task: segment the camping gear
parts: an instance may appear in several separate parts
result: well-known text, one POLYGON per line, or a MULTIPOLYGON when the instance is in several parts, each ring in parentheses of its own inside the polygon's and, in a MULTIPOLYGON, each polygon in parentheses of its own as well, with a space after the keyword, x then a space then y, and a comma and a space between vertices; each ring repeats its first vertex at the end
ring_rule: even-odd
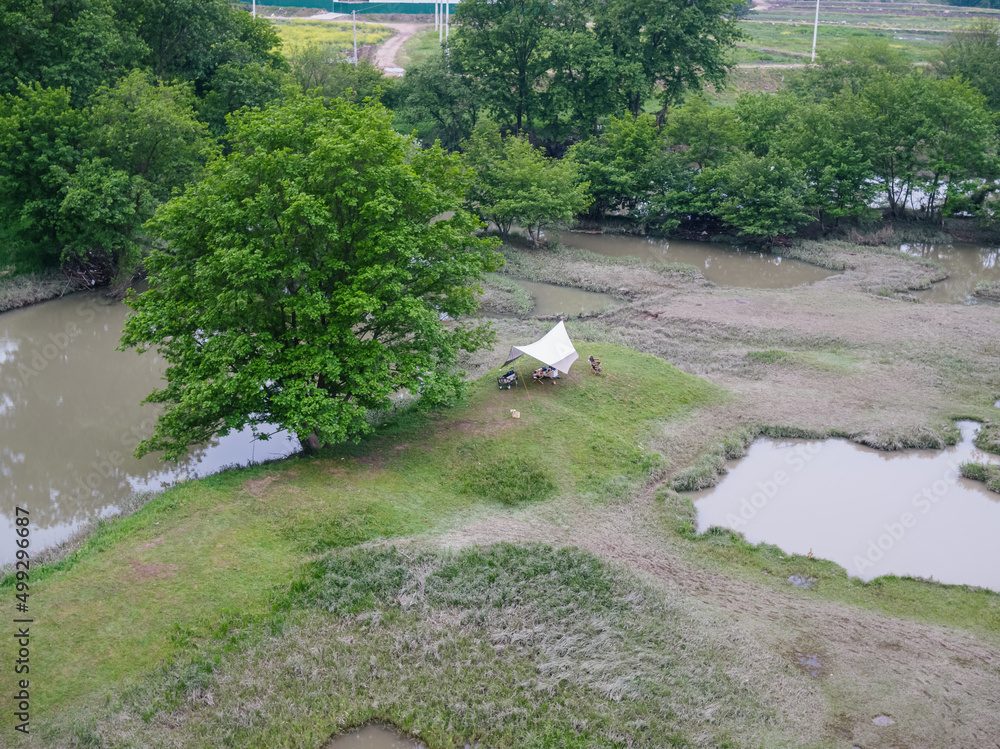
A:
POLYGON ((532 371, 532 377, 533 381, 540 381, 547 378, 551 380, 560 379, 558 370, 553 367, 543 367, 532 371))
POLYGON ((501 389, 509 389, 512 385, 516 388, 518 384, 517 374, 515 370, 511 369, 501 376, 497 378, 498 388, 501 389))
POLYGON ((564 323, 561 321, 544 336, 536 342, 519 346, 512 346, 508 357, 504 364, 508 364, 522 355, 528 355, 540 361, 558 373, 568 374, 571 365, 579 357, 566 331, 564 323))
POLYGON ((589 358, 592 373, 596 375, 602 373, 601 364, 601 360, 597 359, 592 355, 590 355, 589 358))

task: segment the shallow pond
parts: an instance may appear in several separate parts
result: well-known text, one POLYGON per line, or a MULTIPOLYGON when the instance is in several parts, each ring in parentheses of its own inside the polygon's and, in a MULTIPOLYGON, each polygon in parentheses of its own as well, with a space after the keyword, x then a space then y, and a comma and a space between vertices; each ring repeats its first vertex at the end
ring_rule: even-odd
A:
POLYGON ((369 726, 364 728, 338 736, 327 745, 326 749, 421 749, 423 745, 399 734, 389 729, 378 726, 369 726))
POLYGON ((516 283, 526 290, 534 301, 535 305, 531 314, 538 316, 561 315, 572 316, 587 312, 598 311, 617 303, 614 297, 607 294, 588 291, 572 287, 514 279, 516 283))
POLYGON ((156 413, 153 406, 138 405, 159 384, 165 363, 152 352, 141 355, 116 350, 128 307, 83 294, 0 314, 0 485, 4 501, 0 509, 0 563, 13 558, 13 506, 27 508, 32 522, 31 547, 35 550, 61 542, 88 519, 113 513, 124 499, 137 491, 158 490, 178 480, 209 474, 229 465, 284 456, 297 449, 297 444, 279 436, 266 442, 254 442, 249 431, 219 439, 195 451, 178 464, 163 464, 155 453, 138 460, 131 455, 139 440, 151 435, 156 413))
POLYGON ((940 263, 949 274, 947 279, 933 284, 930 289, 915 293, 918 297, 930 301, 947 303, 974 304, 989 303, 985 299, 973 296, 973 292, 977 284, 982 281, 1000 281, 1000 249, 964 243, 946 244, 901 244, 900 250, 912 256, 935 260, 940 263))
POLYGON ((813 283, 833 275, 833 271, 796 260, 783 258, 779 255, 735 248, 717 243, 658 239, 648 237, 564 232, 556 237, 563 245, 613 257, 635 257, 646 262, 667 263, 684 263, 697 267, 706 278, 721 286, 759 288, 784 288, 813 283))
POLYGON ((959 477, 958 465, 969 460, 1000 462, 998 458, 978 451, 971 443, 979 425, 961 421, 961 444, 942 451, 879 452, 842 440, 808 441, 756 441, 745 458, 731 463, 728 475, 713 489, 694 493, 699 533, 717 525, 740 531, 751 543, 768 542, 791 554, 812 554, 844 566, 849 575, 868 580, 884 575, 915 576, 953 584, 965 584, 1000 590, 1000 497, 978 483, 959 477))

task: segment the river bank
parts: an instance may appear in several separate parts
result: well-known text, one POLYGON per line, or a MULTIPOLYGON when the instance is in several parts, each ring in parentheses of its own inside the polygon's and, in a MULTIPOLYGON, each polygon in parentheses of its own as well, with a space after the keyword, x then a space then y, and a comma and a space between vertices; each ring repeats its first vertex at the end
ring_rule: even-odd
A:
POLYGON ((10 276, 0 275, 0 313, 54 299, 75 291, 59 271, 50 271, 45 273, 10 276))

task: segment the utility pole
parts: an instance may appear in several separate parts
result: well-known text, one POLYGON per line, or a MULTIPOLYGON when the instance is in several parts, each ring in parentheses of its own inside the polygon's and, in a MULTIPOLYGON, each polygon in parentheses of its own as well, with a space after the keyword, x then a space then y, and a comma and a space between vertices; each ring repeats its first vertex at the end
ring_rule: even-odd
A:
POLYGON ((445 0, 444 9, 445 7, 445 40, 447 41, 448 37, 450 16, 450 4, 449 0, 445 0))
POLYGON ((819 6, 819 0, 817 0, 816 5, 816 9, 814 25, 814 35, 813 40, 811 62, 815 62, 816 50, 816 46, 818 30, 819 6))
POLYGON ((439 26, 440 16, 439 3, 435 1, 434 6, 434 29, 438 30, 439 26))
POLYGON ((255 0, 252 0, 252 17, 256 19, 256 5, 255 0))
POLYGON ((444 39, 444 19, 441 13, 443 13, 443 2, 439 6, 439 22, 437 27, 439 32, 439 45, 443 45, 444 39))
POLYGON ((356 25, 356 11, 352 9, 353 35, 354 59, 355 66, 357 66, 358 62, 357 42, 356 25))

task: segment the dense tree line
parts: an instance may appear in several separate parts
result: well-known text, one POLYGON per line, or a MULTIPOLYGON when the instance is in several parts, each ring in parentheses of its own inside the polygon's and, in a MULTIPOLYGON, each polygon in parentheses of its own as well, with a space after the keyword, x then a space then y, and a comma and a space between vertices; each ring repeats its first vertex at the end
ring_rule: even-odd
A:
MULTIPOLYGON (((669 96, 664 87, 648 114, 620 102, 617 110, 597 117, 593 134, 580 127, 553 148, 552 131, 524 133, 504 104, 492 101, 478 75, 438 72, 429 64, 399 88, 407 95, 396 103, 404 117, 421 106, 421 85, 428 80, 451 95, 435 99, 444 109, 423 137, 439 137, 447 133, 455 147, 469 152, 467 161, 478 182, 492 185, 506 162, 520 153, 519 174, 538 175, 532 188, 537 196, 544 171, 529 162, 542 156, 526 145, 485 159, 475 137, 465 142, 459 138, 482 125, 477 118, 493 118, 510 139, 529 139, 537 147, 566 152, 562 160, 572 162, 577 185, 588 185, 590 217, 625 216, 646 228, 670 231, 681 225, 702 226, 768 240, 817 222, 823 230, 839 223, 873 220, 883 210, 895 218, 904 215, 935 219, 961 211, 991 220, 998 169, 993 70, 1000 61, 994 36, 988 45, 984 29, 957 34, 942 56, 934 74, 910 66, 885 42, 857 45, 842 56, 805 70, 778 94, 744 94, 729 108, 716 106, 698 92, 669 96), (673 105, 666 111, 659 105, 668 98, 673 105)), ((557 221, 574 203, 574 193, 563 184, 551 190, 549 220, 557 221)), ((507 224, 487 197, 496 190, 477 193, 479 214, 504 231, 507 224)), ((527 226, 527 209, 512 220, 527 226)))
POLYGON ((225 0, 0 0, 0 65, 6 74, 0 80, 0 269, 22 272, 61 265, 83 284, 115 283, 122 290, 155 240, 143 227, 170 194, 196 181, 206 160, 218 149, 230 114, 246 107, 264 107, 300 88, 317 88, 328 100, 354 90, 359 98, 374 94, 382 75, 369 64, 349 66, 328 49, 306 48, 287 61, 280 53, 280 41, 271 22, 236 9, 225 0))

